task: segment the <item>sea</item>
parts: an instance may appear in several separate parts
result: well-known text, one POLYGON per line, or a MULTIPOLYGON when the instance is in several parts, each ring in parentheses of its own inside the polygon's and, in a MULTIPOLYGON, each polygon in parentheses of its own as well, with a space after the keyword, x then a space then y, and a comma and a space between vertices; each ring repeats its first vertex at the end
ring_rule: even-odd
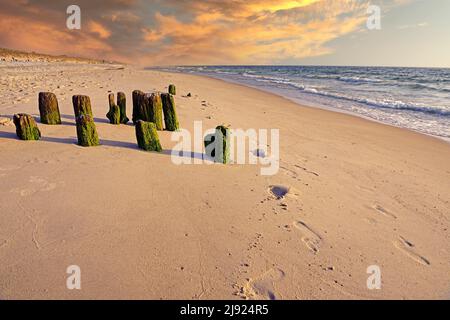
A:
POLYGON ((408 129, 430 135, 450 141, 450 69, 446 68, 369 67, 317 66, 177 66, 163 69, 167 71, 204 75, 256 88, 280 95, 304 105, 349 113, 383 123, 408 129))

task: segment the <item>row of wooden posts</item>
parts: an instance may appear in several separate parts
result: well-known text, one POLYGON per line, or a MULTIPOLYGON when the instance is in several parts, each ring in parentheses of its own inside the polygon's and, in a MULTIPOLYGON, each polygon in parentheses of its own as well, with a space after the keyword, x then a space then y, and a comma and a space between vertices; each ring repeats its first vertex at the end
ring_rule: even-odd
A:
MULTIPOLYGON (((157 131, 160 130, 175 131, 179 129, 179 125, 174 98, 176 91, 176 87, 170 84, 168 93, 145 93, 139 90, 135 90, 132 94, 133 106, 133 111, 132 120, 135 125, 137 142, 139 147, 147 151, 162 151, 157 131), (164 115, 164 125, 163 122, 163 113, 164 115)), ((80 95, 74 95, 72 99, 77 130, 78 145, 85 147, 96 146, 100 144, 94 120, 90 99, 88 96, 80 95)), ((54 93, 48 92, 40 92, 38 100, 41 123, 51 125, 58 125, 62 124, 57 97, 54 93)), ((21 113, 14 115, 13 120, 16 127, 16 132, 18 137, 23 140, 39 140, 41 137, 41 133, 34 119, 31 115, 21 113)), ((126 124, 130 121, 127 115, 126 95, 122 92, 117 93, 117 103, 115 102, 113 93, 109 94, 109 111, 106 115, 111 124, 117 125, 122 124, 126 124)))
MULTIPOLYGON (((162 150, 157 130, 176 131, 180 128, 175 106, 174 95, 176 95, 176 85, 170 85, 167 93, 145 93, 139 90, 133 91, 132 96, 133 108, 132 121, 135 125, 135 129, 138 147, 144 150, 161 152, 162 150)), ((90 97, 82 95, 73 95, 72 100, 75 117, 78 144, 85 147, 96 146, 100 144, 93 116, 90 97)), ((41 124, 58 125, 62 124, 57 97, 53 92, 40 92, 38 100, 41 124)), ((41 133, 32 115, 21 113, 14 115, 13 119, 18 137, 23 140, 37 140, 41 139, 41 133)), ((130 120, 127 116, 127 110, 126 95, 122 92, 118 92, 116 104, 113 93, 109 93, 109 110, 106 116, 113 125, 127 124, 130 120)), ((226 138, 224 142, 220 157, 215 157, 215 148, 211 152, 211 156, 218 162, 229 163, 229 144, 226 138)), ((218 126, 216 132, 223 137, 229 137, 228 128, 224 126, 218 126)), ((204 143, 206 147, 215 142, 217 137, 209 135, 204 143)))

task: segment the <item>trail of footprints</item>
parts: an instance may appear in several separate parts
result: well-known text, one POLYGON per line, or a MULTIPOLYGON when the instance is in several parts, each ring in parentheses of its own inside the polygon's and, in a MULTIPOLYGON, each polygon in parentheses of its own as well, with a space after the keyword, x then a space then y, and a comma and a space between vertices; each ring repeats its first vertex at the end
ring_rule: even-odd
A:
MULTIPOLYGON (((324 239, 322 236, 304 221, 299 220, 293 222, 293 227, 299 231, 301 235, 301 239, 304 244, 312 253, 317 254, 324 239)), ((417 263, 427 266, 431 264, 429 260, 416 252, 414 244, 400 236, 398 239, 393 242, 394 247, 402 253, 417 263)), ((274 185, 269 187, 269 193, 278 200, 283 199, 291 194, 291 188, 283 185, 274 185)), ((397 219, 397 216, 379 204, 375 203, 370 207, 375 211, 384 216, 394 220, 397 219)))

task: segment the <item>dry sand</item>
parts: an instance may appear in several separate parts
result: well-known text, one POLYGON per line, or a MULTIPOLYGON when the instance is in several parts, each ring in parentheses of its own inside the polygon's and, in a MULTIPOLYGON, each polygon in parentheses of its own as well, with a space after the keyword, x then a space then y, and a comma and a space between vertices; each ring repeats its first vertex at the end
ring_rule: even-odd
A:
POLYGON ((36 143, 16 140, 14 126, 0 125, 0 299, 51 299, 313 299, 450 298, 450 144, 434 138, 343 114, 300 106, 283 98, 241 86, 197 76, 137 70, 130 67, 50 63, 4 64, 0 65, 0 115, 11 117, 14 113, 26 112, 38 117, 37 95, 40 90, 57 93, 64 122, 61 126, 39 125, 44 138, 36 143), (168 83, 176 83, 179 93, 176 98, 181 126, 192 131, 194 120, 202 120, 205 128, 228 122, 234 128, 280 128, 280 172, 274 176, 262 176, 258 165, 174 165, 168 152, 174 145, 169 132, 159 133, 165 153, 160 154, 141 152, 136 146, 134 129, 132 125, 111 126, 106 120, 108 90, 126 92, 131 118, 131 92, 135 89, 165 91, 168 83), (71 98, 72 94, 88 94, 91 99, 102 146, 91 148, 77 147, 71 98), (67 290, 65 269, 70 265, 81 266, 81 290, 67 290), (379 265, 382 273, 382 290, 368 290, 366 269, 371 265, 379 265), (273 184, 291 188, 288 197, 277 200, 268 190, 273 184), (189 92, 192 98, 181 97, 189 92))

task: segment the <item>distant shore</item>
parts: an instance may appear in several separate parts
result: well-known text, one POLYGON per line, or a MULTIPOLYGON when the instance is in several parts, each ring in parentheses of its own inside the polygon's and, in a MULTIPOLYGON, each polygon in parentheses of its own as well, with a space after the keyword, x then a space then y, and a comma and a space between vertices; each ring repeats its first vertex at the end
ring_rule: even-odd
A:
POLYGON ((83 63, 100 64, 98 63, 107 64, 119 64, 119 62, 104 60, 95 59, 80 57, 72 57, 64 55, 57 56, 53 55, 49 55, 40 53, 22 51, 3 48, 0 48, 0 62, 28 62, 26 63, 35 62, 48 62, 83 63))

